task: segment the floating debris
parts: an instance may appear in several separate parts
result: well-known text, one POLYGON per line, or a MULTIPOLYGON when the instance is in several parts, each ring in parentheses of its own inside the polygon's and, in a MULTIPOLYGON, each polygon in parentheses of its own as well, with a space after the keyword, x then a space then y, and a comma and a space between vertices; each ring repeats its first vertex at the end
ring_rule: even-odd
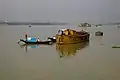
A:
POLYGON ((29 27, 31 27, 31 24, 29 24, 29 27))
POLYGON ((115 45, 113 46, 111 47, 113 48, 120 48, 120 45, 115 45))

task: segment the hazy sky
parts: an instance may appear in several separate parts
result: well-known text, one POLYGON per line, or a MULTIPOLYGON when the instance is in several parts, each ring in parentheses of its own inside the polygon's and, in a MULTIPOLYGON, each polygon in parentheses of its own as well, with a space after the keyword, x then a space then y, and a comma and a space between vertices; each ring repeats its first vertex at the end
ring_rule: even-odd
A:
POLYGON ((80 22, 84 22, 86 21, 92 23, 98 22, 96 23, 102 23, 114 21, 120 21, 120 0, 0 0, 0 20, 17 21, 38 21, 36 20, 45 21, 49 21, 47 20, 54 21, 58 21, 65 22, 63 21, 75 23, 80 22))

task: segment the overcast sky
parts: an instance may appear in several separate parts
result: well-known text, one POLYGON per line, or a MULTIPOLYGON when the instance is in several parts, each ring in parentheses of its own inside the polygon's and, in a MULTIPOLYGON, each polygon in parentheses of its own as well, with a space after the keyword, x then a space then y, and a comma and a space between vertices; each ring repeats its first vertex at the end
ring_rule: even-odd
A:
POLYGON ((120 21, 120 0, 0 0, 0 20, 17 21, 49 21, 57 21, 75 23, 80 22, 84 22, 86 21, 92 23, 103 23, 107 22, 120 21))

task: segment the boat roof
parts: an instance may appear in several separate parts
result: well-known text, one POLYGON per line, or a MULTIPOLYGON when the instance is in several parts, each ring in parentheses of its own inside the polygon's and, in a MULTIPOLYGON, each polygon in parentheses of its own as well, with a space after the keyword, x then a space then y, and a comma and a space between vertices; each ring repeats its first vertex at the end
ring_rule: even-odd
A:
POLYGON ((66 28, 63 28, 59 30, 64 31, 68 29, 66 28))

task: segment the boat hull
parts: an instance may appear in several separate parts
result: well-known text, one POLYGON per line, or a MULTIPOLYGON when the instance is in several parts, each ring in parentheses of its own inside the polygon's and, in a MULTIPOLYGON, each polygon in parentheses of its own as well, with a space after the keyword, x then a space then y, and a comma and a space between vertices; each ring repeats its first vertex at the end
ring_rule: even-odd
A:
POLYGON ((29 42, 22 39, 19 40, 23 42, 26 44, 48 44, 50 45, 54 42, 50 41, 46 41, 34 42, 29 42))

